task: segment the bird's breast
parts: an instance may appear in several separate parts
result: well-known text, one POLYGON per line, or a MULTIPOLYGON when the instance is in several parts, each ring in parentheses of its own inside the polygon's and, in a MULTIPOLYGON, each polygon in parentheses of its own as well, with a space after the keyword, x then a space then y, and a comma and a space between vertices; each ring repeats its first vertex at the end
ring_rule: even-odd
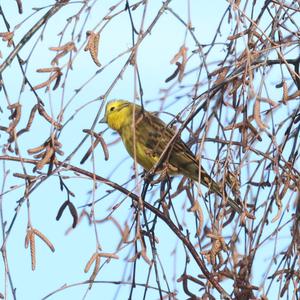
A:
POLYGON ((149 170, 153 167, 158 160, 158 157, 146 146, 145 135, 142 135, 138 132, 137 131, 134 133, 132 128, 129 125, 127 129, 122 130, 121 135, 124 145, 127 151, 133 159, 136 158, 138 164, 142 166, 144 169, 149 170))

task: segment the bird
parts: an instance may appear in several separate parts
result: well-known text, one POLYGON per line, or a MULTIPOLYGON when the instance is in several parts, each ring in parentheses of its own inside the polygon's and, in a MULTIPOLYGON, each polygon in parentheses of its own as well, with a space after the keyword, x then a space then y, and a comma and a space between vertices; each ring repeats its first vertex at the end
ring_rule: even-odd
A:
MULTIPOLYGON (((171 175, 184 175, 197 183, 199 179, 199 170, 200 172, 200 182, 209 189, 209 191, 217 194, 222 197, 224 195, 221 183, 217 183, 205 170, 200 164, 198 159, 182 139, 176 135, 176 131, 165 123, 154 113, 146 111, 142 106, 125 100, 117 99, 108 102, 105 109, 105 114, 100 123, 107 123, 108 126, 119 134, 126 149, 130 156, 136 159, 137 163, 143 167, 147 171, 161 171, 161 166, 165 160, 167 167, 167 173, 171 175)), ((241 214, 242 210, 239 204, 231 198, 227 198, 227 202, 235 212, 241 214)), ((225 182, 232 187, 232 181, 228 177, 225 182)))

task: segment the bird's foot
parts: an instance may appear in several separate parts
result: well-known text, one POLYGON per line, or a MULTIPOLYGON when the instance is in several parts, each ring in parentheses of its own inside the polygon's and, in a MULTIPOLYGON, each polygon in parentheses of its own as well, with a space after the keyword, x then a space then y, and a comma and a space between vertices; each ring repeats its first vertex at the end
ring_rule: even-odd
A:
POLYGON ((147 181, 148 185, 149 183, 150 185, 153 180, 154 174, 150 171, 148 171, 144 170, 144 172, 142 176, 144 179, 146 183, 147 181))
POLYGON ((169 180, 169 176, 168 172, 170 168, 169 169, 169 165, 166 161, 164 164, 163 162, 163 166, 159 171, 159 177, 156 179, 151 181, 150 185, 154 185, 158 183, 159 183, 164 180, 169 180))

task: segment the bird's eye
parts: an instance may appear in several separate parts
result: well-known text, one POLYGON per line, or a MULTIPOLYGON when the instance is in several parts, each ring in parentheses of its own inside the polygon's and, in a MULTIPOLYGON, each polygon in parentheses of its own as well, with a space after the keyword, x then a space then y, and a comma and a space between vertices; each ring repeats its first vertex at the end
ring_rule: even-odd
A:
POLYGON ((110 110, 110 111, 114 111, 115 107, 111 107, 110 110))

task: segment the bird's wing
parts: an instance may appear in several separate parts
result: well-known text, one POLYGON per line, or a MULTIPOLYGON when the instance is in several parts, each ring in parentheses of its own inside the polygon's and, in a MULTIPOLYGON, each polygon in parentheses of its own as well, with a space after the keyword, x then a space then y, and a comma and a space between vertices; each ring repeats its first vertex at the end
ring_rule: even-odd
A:
POLYGON ((141 135, 139 139, 153 156, 154 154, 159 159, 162 154, 169 145, 169 146, 170 152, 167 151, 165 160, 179 172, 197 181, 198 175, 199 162, 193 153, 187 145, 178 136, 170 146, 169 144, 171 139, 176 135, 176 132, 155 115, 151 113, 139 111, 136 116, 136 125, 137 131, 141 135))

